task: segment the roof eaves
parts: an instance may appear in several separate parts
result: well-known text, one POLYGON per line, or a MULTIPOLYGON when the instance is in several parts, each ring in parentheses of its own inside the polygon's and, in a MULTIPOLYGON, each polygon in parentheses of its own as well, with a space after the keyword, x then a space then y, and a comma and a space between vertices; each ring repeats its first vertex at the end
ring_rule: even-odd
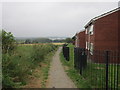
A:
POLYGON ((89 24, 90 24, 94 21, 98 19, 108 15, 117 11, 120 10, 120 7, 119 7, 115 9, 103 14, 96 17, 90 20, 84 27, 85 28, 87 28, 89 24))

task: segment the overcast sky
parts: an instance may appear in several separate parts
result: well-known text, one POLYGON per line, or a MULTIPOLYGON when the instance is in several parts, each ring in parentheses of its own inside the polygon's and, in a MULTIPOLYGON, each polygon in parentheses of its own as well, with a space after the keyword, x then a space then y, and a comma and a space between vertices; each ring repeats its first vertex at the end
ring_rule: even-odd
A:
POLYGON ((2 26, 6 31, 11 32, 13 33, 15 37, 44 37, 51 36, 68 37, 72 37, 75 33, 80 31, 84 29, 85 24, 91 19, 102 14, 118 7, 118 3, 116 2, 6 2, 2 3, 2 26))

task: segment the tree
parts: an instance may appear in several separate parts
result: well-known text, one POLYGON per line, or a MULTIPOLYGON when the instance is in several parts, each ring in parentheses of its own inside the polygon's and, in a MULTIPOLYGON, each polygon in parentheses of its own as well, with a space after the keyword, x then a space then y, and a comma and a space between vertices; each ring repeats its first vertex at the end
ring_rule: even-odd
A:
POLYGON ((66 38, 65 41, 67 43, 72 43, 73 40, 70 38, 66 38))
POLYGON ((38 43, 38 41, 37 40, 33 40, 32 43, 38 43))
POLYGON ((30 38, 29 40, 28 38, 25 42, 25 44, 30 44, 31 42, 30 38))
POLYGON ((2 31, 2 53, 10 53, 14 50, 16 45, 15 44, 15 40, 13 34, 11 32, 7 32, 3 30, 2 31))

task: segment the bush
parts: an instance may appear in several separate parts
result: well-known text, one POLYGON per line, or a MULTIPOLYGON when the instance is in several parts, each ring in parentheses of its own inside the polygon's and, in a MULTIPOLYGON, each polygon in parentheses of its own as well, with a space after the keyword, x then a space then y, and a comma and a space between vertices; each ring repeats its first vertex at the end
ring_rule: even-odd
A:
POLYGON ((35 62, 42 62, 40 61, 44 60, 45 55, 54 50, 55 50, 56 46, 51 44, 47 44, 49 45, 38 45, 40 46, 36 45, 32 47, 34 48, 32 55, 32 59, 33 58, 35 62))

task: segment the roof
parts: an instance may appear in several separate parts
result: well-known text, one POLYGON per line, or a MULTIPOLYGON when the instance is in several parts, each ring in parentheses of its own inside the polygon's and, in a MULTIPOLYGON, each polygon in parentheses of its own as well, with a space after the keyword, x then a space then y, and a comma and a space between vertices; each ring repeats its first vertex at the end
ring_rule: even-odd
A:
POLYGON ((120 10, 120 7, 119 7, 115 9, 103 14, 92 19, 84 26, 85 28, 94 21, 98 19, 108 15, 113 13, 119 10, 120 10))

